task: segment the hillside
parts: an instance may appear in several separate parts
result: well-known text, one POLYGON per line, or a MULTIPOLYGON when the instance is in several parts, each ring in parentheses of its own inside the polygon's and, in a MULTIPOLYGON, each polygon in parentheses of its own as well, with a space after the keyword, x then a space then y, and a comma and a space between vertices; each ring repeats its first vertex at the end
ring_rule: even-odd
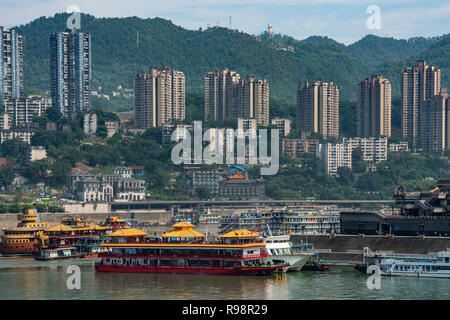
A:
MULTIPOLYGON (((100 84, 107 90, 111 90, 120 84, 125 87, 132 87, 134 75, 140 71, 146 71, 150 65, 156 66, 167 65, 185 71, 188 90, 203 91, 203 74, 220 67, 228 67, 244 76, 248 74, 268 79, 273 96, 292 103, 295 101, 295 92, 298 83, 319 78, 336 82, 340 88, 342 97, 347 100, 354 96, 354 86, 357 80, 365 75, 365 67, 344 53, 306 44, 296 46, 296 53, 277 51, 250 35, 237 31, 216 27, 201 31, 186 30, 164 19, 116 18, 104 18, 98 19, 89 15, 82 15, 82 30, 91 34, 92 42, 92 62, 94 85, 100 84), (139 32, 139 48, 137 42, 137 32, 139 32)), ((26 83, 29 88, 49 89, 49 33, 64 30, 67 14, 57 14, 51 18, 42 17, 16 29, 25 37, 25 51, 26 83)))
POLYGON ((403 39, 399 40, 392 38, 383 38, 373 35, 367 35, 360 40, 344 48, 345 52, 363 64, 372 68, 384 63, 394 62, 418 55, 430 47, 434 43, 440 40, 440 37, 430 38, 417 37, 406 40, 403 39))
MULTIPOLYGON (((419 38, 401 40, 368 36, 347 47, 327 37, 314 36, 301 41, 287 36, 276 35, 273 39, 264 38, 260 39, 245 33, 225 28, 215 27, 204 30, 190 30, 174 25, 171 21, 159 18, 143 19, 135 17, 123 18, 99 18, 82 14, 82 31, 90 33, 92 40, 92 53, 93 89, 100 85, 108 94, 119 85, 132 89, 135 73, 148 70, 148 66, 158 66, 167 65, 185 72, 188 92, 203 92, 203 77, 205 73, 221 67, 227 67, 238 72, 243 77, 250 75, 268 79, 271 97, 294 105, 297 85, 309 80, 319 79, 336 82, 340 89, 341 101, 355 100, 357 82, 379 71, 393 83, 393 97, 399 97, 400 70, 407 64, 412 65, 420 57, 443 68, 442 85, 449 86, 449 64, 448 36, 429 39, 419 38), (274 41, 283 42, 293 46, 296 52, 290 52, 274 49, 270 44, 274 41)), ((49 37, 50 33, 64 30, 68 14, 57 14, 53 17, 41 17, 25 25, 16 27, 17 31, 25 37, 25 80, 28 91, 49 90, 49 37)))
POLYGON ((441 69, 441 87, 450 88, 450 35, 443 36, 439 41, 432 44, 428 49, 417 55, 406 59, 390 63, 386 63, 381 65, 376 68, 377 73, 381 73, 386 77, 391 80, 393 92, 400 92, 400 71, 408 66, 412 66, 417 64, 417 60, 425 60, 428 65, 435 65, 441 69))

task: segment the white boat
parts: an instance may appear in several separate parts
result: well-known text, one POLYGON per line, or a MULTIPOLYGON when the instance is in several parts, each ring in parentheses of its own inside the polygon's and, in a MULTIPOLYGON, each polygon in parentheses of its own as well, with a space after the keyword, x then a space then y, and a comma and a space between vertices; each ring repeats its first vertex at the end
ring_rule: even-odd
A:
POLYGON ((290 271, 300 271, 310 258, 314 254, 305 252, 299 253, 294 253, 292 249, 292 244, 290 241, 290 235, 286 235, 272 236, 273 235, 262 238, 266 244, 266 247, 268 254, 267 260, 274 264, 287 263, 290 265, 282 270, 283 272, 290 271))
POLYGON ((376 253, 371 252, 369 248, 364 248, 364 256, 366 268, 367 266, 374 265, 380 268, 381 275, 396 276, 428 277, 435 278, 450 278, 450 250, 435 253, 425 254, 408 255, 376 253))

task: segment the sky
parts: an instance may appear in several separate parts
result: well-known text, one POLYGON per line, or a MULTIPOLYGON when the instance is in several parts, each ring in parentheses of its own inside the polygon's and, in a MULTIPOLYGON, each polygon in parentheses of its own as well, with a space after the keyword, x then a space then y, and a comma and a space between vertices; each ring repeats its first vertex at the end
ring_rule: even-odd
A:
POLYGON ((450 0, 444 0, 295 0, 150 0, 0 0, 0 26, 10 27, 28 23, 42 16, 50 17, 56 13, 65 12, 68 7, 75 5, 83 12, 99 17, 123 17, 136 16, 141 18, 158 17, 169 19, 174 23, 188 29, 195 29, 218 25, 224 27, 229 27, 230 19, 232 28, 252 34, 259 34, 267 29, 267 24, 272 23, 274 33, 285 34, 301 40, 313 35, 326 36, 348 45, 369 34, 392 37, 398 39, 406 39, 418 36, 429 37, 450 33, 450 0))

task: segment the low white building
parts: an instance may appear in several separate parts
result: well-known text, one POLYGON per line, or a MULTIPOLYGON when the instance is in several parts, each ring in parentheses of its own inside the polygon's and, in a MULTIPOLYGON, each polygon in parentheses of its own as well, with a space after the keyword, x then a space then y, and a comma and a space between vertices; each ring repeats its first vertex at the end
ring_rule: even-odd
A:
POLYGON ((407 141, 402 141, 398 143, 390 143, 389 146, 389 152, 405 152, 409 151, 409 146, 407 141))
POLYGON ((19 129, 9 129, 0 130, 0 139, 1 143, 2 143, 7 140, 18 139, 23 141, 29 144, 31 143, 31 138, 34 134, 34 130, 25 128, 21 128, 19 129))
POLYGON ((272 125, 277 125, 280 130, 280 132, 281 136, 285 136, 289 135, 291 128, 291 120, 283 118, 273 118, 271 122, 272 125))
POLYGON ((352 146, 349 144, 334 144, 328 143, 326 144, 319 144, 316 150, 316 156, 321 159, 324 165, 325 171, 328 175, 337 176, 337 172, 339 167, 348 167, 350 170, 352 167, 352 146))
POLYGON ((95 134, 97 130, 97 115, 95 114, 85 114, 84 119, 84 132, 87 134, 95 134))
POLYGON ((105 121, 105 125, 107 132, 107 138, 109 138, 111 137, 118 132, 119 126, 119 125, 117 121, 105 121))
POLYGON ((46 158, 47 158, 47 156, 45 148, 41 146, 32 146, 30 149, 30 162, 42 160, 46 158))
POLYGON ((343 144, 350 144, 354 150, 359 147, 362 151, 363 156, 363 160, 366 162, 378 163, 387 160, 387 156, 388 140, 386 137, 377 138, 373 137, 365 138, 356 137, 352 138, 343 138, 343 144))

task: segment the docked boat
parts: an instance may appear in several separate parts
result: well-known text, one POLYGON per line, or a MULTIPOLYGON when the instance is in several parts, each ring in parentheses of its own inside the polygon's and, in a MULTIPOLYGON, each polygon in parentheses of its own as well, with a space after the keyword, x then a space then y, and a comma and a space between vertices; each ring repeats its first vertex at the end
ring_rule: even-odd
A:
POLYGON ((74 258, 97 257, 99 253, 108 250, 100 246, 107 239, 103 236, 108 228, 92 224, 86 216, 80 216, 73 218, 69 218, 65 220, 60 224, 54 227, 46 229, 37 235, 38 240, 37 247, 38 249, 33 256, 38 260, 49 260, 74 258))
POLYGON ((27 209, 25 212, 17 215, 19 222, 16 228, 3 229, 3 235, 1 236, 0 249, 0 254, 4 256, 13 255, 32 255, 36 250, 37 238, 37 234, 49 226, 47 222, 39 222, 40 219, 36 209, 27 209))
POLYGON ((45 249, 41 250, 34 256, 36 260, 41 260, 45 261, 63 259, 75 258, 78 255, 75 247, 62 247, 58 248, 50 249, 45 249))
POLYGON ((364 267, 362 271, 367 272, 368 267, 372 265, 378 266, 380 269, 381 275, 396 276, 428 277, 435 278, 450 278, 450 250, 435 253, 425 254, 406 255, 383 253, 374 253, 367 248, 364 248, 364 267))
POLYGON ((276 236, 268 236, 263 238, 266 244, 266 248, 268 253, 268 260, 275 264, 288 264, 288 266, 281 271, 300 271, 305 264, 306 264, 313 254, 306 252, 294 252, 292 249, 292 244, 290 241, 290 235, 280 235, 276 236))
POLYGON ((268 275, 289 265, 283 264, 266 263, 268 255, 266 245, 262 240, 259 234, 244 230, 233 230, 217 238, 207 240, 205 235, 194 230, 192 224, 183 221, 173 225, 173 230, 164 234, 159 238, 149 238, 145 232, 135 229, 125 229, 119 230, 109 235, 112 239, 111 243, 101 245, 111 249, 110 251, 100 254, 102 260, 94 265, 97 272, 137 272, 160 273, 207 274, 232 275, 268 275))

